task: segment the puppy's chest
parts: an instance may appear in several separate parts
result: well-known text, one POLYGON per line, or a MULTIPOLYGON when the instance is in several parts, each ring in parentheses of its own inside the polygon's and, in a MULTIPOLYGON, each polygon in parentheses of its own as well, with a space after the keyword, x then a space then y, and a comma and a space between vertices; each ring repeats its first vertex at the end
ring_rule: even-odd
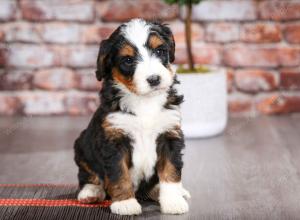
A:
POLYGON ((133 165, 130 171, 133 183, 136 188, 142 179, 148 179, 152 176, 154 172, 154 168, 157 161, 156 144, 156 140, 160 133, 163 133, 169 126, 166 127, 166 123, 163 121, 166 117, 166 113, 162 111, 148 112, 142 112, 144 113, 138 112, 134 115, 132 115, 121 113, 114 113, 116 117, 114 119, 115 123, 113 123, 114 126, 121 129, 130 136, 131 140, 132 148, 132 163, 133 165))
POLYGON ((154 172, 154 168, 157 160, 156 145, 156 139, 160 132, 159 131, 161 126, 159 124, 157 119, 161 117, 159 112, 156 116, 150 114, 146 116, 148 117, 142 116, 136 116, 138 126, 136 131, 131 133, 131 136, 133 141, 132 146, 133 146, 132 157, 132 161, 133 165, 130 171, 133 183, 136 188, 142 179, 148 179, 152 176, 154 172))
POLYGON ((174 127, 179 125, 180 121, 180 115, 178 110, 169 110, 146 102, 139 106, 135 106, 134 115, 126 113, 111 113, 108 117, 111 124, 115 127, 121 129, 131 137, 133 150, 132 151, 132 163, 133 165, 130 171, 133 183, 136 189, 142 179, 148 180, 153 174, 157 159, 156 147, 157 147, 156 141, 158 136, 162 133, 173 128, 174 127))

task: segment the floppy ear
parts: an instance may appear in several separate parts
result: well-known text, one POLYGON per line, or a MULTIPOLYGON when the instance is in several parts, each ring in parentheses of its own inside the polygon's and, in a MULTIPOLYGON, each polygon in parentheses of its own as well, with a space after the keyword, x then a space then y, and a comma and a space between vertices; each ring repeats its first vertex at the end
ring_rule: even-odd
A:
POLYGON ((108 59, 107 58, 110 51, 111 46, 109 42, 109 40, 103 40, 100 44, 99 52, 98 53, 97 64, 96 77, 98 81, 101 81, 107 71, 107 63, 108 59))
POLYGON ((160 25, 163 32, 163 37, 164 37, 166 41, 169 46, 169 58, 171 63, 174 62, 175 58, 175 43, 173 34, 171 30, 167 25, 163 24, 160 25))

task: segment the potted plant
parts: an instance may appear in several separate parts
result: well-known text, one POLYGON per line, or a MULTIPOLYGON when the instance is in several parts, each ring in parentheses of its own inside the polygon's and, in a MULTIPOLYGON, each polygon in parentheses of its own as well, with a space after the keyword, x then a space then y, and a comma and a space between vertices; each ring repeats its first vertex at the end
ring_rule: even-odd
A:
POLYGON ((185 101, 183 104, 181 109, 182 113, 182 125, 183 131, 186 137, 194 138, 199 137, 207 137, 216 135, 222 132, 226 126, 227 122, 227 96, 226 73, 225 69, 220 68, 206 67, 201 66, 196 67, 194 63, 192 50, 191 27, 192 8, 194 4, 198 4, 203 0, 165 0, 166 3, 172 4, 176 3, 181 6, 185 6, 186 9, 184 18, 185 28, 185 34, 188 63, 188 68, 184 69, 181 65, 177 70, 178 78, 181 83, 178 89, 185 95, 185 101))

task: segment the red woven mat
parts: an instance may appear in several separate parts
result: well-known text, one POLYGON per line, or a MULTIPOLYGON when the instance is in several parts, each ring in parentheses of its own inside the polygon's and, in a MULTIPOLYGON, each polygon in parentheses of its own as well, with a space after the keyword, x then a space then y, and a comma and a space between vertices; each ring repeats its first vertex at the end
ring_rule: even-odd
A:
POLYGON ((40 184, 0 184, 0 219, 20 219, 24 220, 28 219, 32 220, 61 219, 65 220, 72 219, 116 219, 128 219, 128 217, 121 217, 110 213, 109 206, 111 202, 107 200, 99 203, 91 204, 81 204, 76 199, 78 189, 78 185, 70 185, 40 184))

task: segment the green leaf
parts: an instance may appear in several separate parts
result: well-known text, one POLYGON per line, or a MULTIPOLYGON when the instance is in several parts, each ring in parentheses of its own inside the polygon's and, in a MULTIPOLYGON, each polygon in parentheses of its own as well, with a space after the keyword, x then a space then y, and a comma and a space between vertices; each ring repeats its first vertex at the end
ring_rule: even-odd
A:
POLYGON ((178 0, 164 0, 167 4, 171 4, 178 3, 178 0))
POLYGON ((174 3, 181 5, 185 5, 189 3, 190 2, 193 4, 197 4, 201 2, 202 1, 204 0, 164 0, 166 3, 171 4, 176 4, 174 3))

